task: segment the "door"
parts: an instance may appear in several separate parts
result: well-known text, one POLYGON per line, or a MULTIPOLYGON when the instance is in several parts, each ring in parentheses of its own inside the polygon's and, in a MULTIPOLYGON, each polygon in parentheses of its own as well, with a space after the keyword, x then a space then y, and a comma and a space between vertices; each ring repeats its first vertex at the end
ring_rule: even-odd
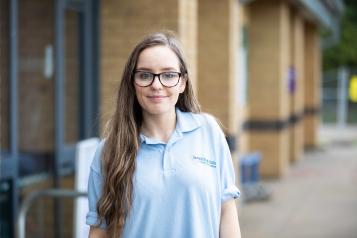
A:
POLYGON ((55 121, 55 139, 56 143, 55 176, 56 177, 55 186, 59 186, 59 178, 73 169, 76 143, 81 140, 98 135, 97 129, 96 117, 98 110, 98 66, 97 53, 98 49, 97 45, 98 39, 97 31, 98 25, 98 2, 93 0, 88 1, 82 0, 62 1, 56 0, 55 33, 55 121))
MULTIPOLYGON (((98 1, 94 0, 72 0, 68 1, 55 0, 55 97, 55 158, 53 171, 54 173, 54 187, 60 188, 62 176, 73 173, 74 169, 75 154, 76 144, 81 140, 99 135, 98 134, 96 121, 98 108, 98 82, 98 43, 98 30, 98 1)), ((55 237, 67 237, 71 234, 66 234, 62 228, 62 217, 61 212, 63 211, 60 200, 55 200, 54 207, 54 229, 55 237)))

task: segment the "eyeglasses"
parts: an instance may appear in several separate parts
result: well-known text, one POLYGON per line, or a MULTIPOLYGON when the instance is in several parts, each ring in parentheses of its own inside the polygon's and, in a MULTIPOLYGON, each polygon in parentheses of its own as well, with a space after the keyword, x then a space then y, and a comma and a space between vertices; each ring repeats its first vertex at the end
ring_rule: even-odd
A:
POLYGON ((180 79, 182 74, 178 72, 163 72, 158 74, 150 73, 152 72, 140 71, 136 71, 134 75, 134 80, 135 84, 141 87, 147 87, 151 85, 154 81, 154 80, 157 75, 160 82, 164 87, 169 87, 167 88, 173 87, 177 85, 180 79))

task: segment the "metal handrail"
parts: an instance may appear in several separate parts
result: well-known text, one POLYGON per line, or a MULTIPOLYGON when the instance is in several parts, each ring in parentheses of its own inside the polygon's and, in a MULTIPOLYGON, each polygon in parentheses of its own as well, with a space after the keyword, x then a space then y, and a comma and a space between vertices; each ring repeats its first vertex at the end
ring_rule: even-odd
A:
POLYGON ((33 202, 37 199, 41 197, 70 197, 74 198, 79 197, 84 197, 88 196, 86 192, 81 192, 73 190, 63 189, 44 189, 46 190, 37 191, 32 193, 27 197, 26 197, 21 206, 17 220, 17 230, 16 228, 18 238, 25 238, 26 218, 27 211, 28 211, 33 202))

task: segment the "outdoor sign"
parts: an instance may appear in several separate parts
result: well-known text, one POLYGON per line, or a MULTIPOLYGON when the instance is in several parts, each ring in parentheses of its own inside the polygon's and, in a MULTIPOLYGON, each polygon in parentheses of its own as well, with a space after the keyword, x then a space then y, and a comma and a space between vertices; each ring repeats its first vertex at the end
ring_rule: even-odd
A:
POLYGON ((288 72, 288 86, 289 92, 290 94, 294 94, 296 90, 296 70, 294 66, 290 66, 288 72))
MULTIPOLYGON (((75 190, 81 192, 87 192, 88 179, 90 170, 90 166, 92 162, 99 140, 98 138, 92 138, 79 142, 77 145, 75 165, 75 190)), ((74 238, 87 238, 89 234, 89 226, 85 224, 86 219, 86 215, 88 211, 88 202, 87 197, 82 197, 75 199, 74 210, 74 238)))
POLYGON ((349 96, 351 101, 353 102, 357 102, 357 75, 354 75, 350 81, 349 90, 349 96))

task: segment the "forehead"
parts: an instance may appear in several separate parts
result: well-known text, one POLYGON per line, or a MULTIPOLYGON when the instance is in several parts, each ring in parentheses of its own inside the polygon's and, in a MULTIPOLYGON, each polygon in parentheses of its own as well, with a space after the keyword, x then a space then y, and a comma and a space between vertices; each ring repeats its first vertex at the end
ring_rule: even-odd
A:
POLYGON ((179 70, 179 60, 177 56, 172 49, 167 46, 154 46, 146 49, 142 51, 139 55, 137 63, 137 69, 159 70, 168 69, 174 69, 179 70))

